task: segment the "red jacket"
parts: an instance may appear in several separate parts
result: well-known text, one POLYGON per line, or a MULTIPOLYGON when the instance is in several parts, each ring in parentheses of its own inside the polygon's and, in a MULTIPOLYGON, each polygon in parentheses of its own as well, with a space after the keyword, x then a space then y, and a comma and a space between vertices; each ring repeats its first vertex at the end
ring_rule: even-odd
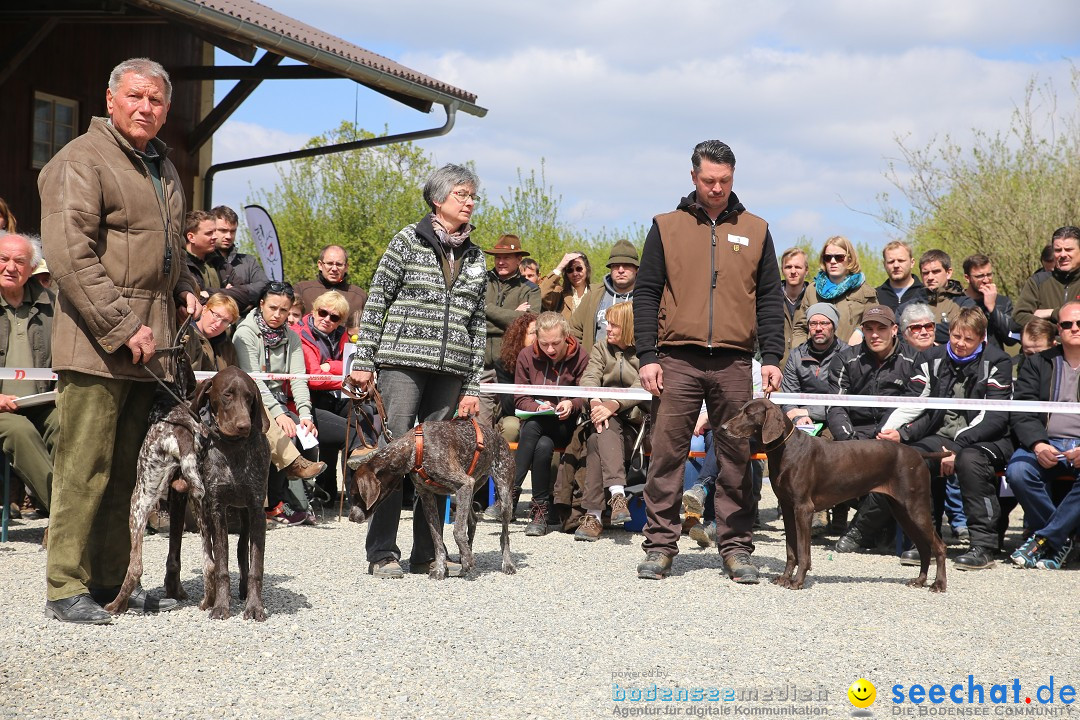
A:
MULTIPOLYGON (((588 363, 588 358, 581 350, 581 345, 573 336, 569 336, 566 356, 559 362, 554 362, 540 350, 536 343, 522 349, 518 356, 515 371, 515 384, 576 386, 588 363)), ((533 412, 540 408, 536 398, 525 395, 515 395, 515 405, 517 409, 533 412)), ((584 407, 585 398, 569 398, 573 404, 575 413, 584 407)), ((548 396, 537 396, 554 404, 566 398, 548 396)))
MULTIPOLYGON (((299 323, 290 326, 300 336, 307 374, 332 374, 341 377, 343 370, 343 355, 347 337, 343 331, 334 357, 327 357, 316 339, 310 327, 311 313, 304 316, 299 323), (321 370, 321 365, 326 362, 330 363, 328 373, 321 370)), ((334 380, 310 380, 308 384, 311 390, 328 391, 340 390, 342 386, 341 379, 334 380)))

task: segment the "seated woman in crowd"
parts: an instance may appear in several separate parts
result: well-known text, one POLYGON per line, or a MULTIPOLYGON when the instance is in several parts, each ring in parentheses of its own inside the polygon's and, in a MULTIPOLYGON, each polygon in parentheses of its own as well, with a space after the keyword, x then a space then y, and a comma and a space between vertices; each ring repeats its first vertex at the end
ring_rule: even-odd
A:
MULTIPOLYGON (((586 442, 587 452, 586 475, 582 496, 582 506, 586 512, 575 533, 575 540, 596 541, 604 529, 600 518, 604 507, 605 491, 610 492, 611 525, 621 525, 631 519, 624 490, 626 482, 626 467, 643 418, 643 406, 648 401, 590 398, 589 403, 589 420, 594 428, 586 442)), ((622 302, 609 307, 605 314, 607 322, 606 342, 597 342, 591 350, 587 366, 579 384, 588 387, 641 388, 638 372, 639 362, 634 345, 632 302, 622 302)))
POLYGON ((568 319, 580 304, 591 288, 591 268, 587 256, 580 252, 571 252, 565 254, 556 268, 540 282, 542 310, 558 312, 568 319))
POLYGON ((836 327, 836 337, 850 345, 857 345, 862 342, 861 324, 863 311, 866 306, 877 303, 876 290, 865 281, 854 245, 844 236, 835 236, 826 240, 819 257, 821 267, 807 288, 793 321, 792 347, 796 347, 808 340, 808 329, 806 311, 813 304, 820 302, 832 304, 838 313, 839 321, 836 327))
MULTIPOLYGON (((249 373, 265 372, 303 375, 306 370, 300 337, 285 324, 295 296, 290 283, 272 281, 264 287, 257 306, 237 326, 233 339, 239 367, 249 373)), ((317 436, 308 385, 304 379, 285 380, 256 380, 265 407, 271 419, 289 439, 297 437, 298 429, 317 436)), ((315 524, 315 518, 301 481, 289 479, 272 468, 268 484, 268 518, 286 524, 315 524)))
MULTIPOLYGON (((551 462, 555 447, 565 447, 571 436, 585 401, 581 398, 515 395, 515 406, 519 415, 525 414, 520 427, 520 437, 516 458, 515 492, 520 492, 525 476, 531 471, 533 497, 530 512, 531 519, 524 532, 528 536, 541 536, 547 534, 551 495, 551 462)), ((522 349, 518 356, 515 369, 515 383, 548 386, 577 385, 588 361, 577 340, 571 336, 568 320, 560 314, 548 310, 537 318, 537 339, 533 345, 522 349)))
MULTIPOLYGON (((321 294, 313 301, 311 313, 303 316, 300 322, 290 327, 300 336, 306 370, 310 374, 327 374, 335 376, 332 380, 310 380, 308 384, 319 438, 320 458, 327 463, 327 468, 316 481, 317 486, 332 500, 337 497, 337 456, 346 444, 347 419, 352 404, 340 396, 344 345, 348 340, 343 322, 349 311, 348 299, 336 290, 321 294)), ((359 439, 353 436, 349 441, 350 457, 359 453, 359 439)))
POLYGON ((911 303, 903 306, 899 319, 899 327, 901 338, 905 341, 916 351, 924 351, 934 346, 935 334, 935 318, 933 309, 927 303, 911 303))

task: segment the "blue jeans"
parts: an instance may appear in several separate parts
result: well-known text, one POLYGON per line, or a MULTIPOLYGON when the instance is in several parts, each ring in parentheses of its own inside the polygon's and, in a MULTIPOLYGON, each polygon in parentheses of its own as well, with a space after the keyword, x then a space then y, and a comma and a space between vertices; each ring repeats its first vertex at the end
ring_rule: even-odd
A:
POLYGON ((946 478, 945 493, 945 502, 944 509, 949 522, 950 527, 955 531, 967 527, 967 521, 963 506, 962 494, 957 476, 954 474, 946 478))
MULTIPOLYGON (((1080 480, 1077 480, 1080 470, 1061 462, 1049 469, 1042 467, 1033 453, 1025 449, 1018 449, 1013 454, 1006 470, 1007 482, 1024 510, 1026 523, 1038 535, 1045 538, 1053 548, 1058 549, 1080 526, 1080 480), (1049 491, 1049 484, 1064 474, 1071 474, 1074 479, 1072 486, 1058 506, 1054 506, 1049 491)), ((1050 438, 1049 443, 1061 452, 1080 446, 1080 439, 1050 438)))

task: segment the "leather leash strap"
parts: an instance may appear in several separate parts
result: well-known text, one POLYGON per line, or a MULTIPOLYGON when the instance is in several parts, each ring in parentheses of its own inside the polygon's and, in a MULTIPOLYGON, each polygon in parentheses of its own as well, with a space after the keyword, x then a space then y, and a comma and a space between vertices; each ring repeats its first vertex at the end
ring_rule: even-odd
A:
MULTIPOLYGON (((423 466, 424 443, 423 424, 415 426, 413 431, 416 450, 414 466, 412 472, 416 473, 423 481, 428 486, 443 493, 449 494, 453 491, 444 485, 430 478, 423 466)), ((466 474, 471 476, 474 472, 485 446, 483 433, 475 418, 469 417, 475 432, 476 443, 472 460, 466 474)))

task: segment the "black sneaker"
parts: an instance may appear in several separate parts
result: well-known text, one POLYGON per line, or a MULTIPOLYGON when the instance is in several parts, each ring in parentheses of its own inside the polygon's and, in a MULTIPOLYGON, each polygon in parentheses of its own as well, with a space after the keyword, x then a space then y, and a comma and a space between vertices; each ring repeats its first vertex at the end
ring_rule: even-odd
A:
POLYGON ((863 547, 863 537, 861 532, 856 528, 851 528, 843 535, 838 539, 835 545, 835 551, 839 553, 844 553, 853 552, 863 547))
POLYGON ((724 559, 724 568, 726 573, 731 580, 737 583, 744 584, 757 584, 760 580, 757 567, 751 564, 749 554, 744 552, 738 552, 724 559))
POLYGON ((957 557, 954 560, 955 565, 958 570, 977 570, 991 568, 994 564, 994 552, 988 549, 978 546, 972 546, 968 552, 957 557))

